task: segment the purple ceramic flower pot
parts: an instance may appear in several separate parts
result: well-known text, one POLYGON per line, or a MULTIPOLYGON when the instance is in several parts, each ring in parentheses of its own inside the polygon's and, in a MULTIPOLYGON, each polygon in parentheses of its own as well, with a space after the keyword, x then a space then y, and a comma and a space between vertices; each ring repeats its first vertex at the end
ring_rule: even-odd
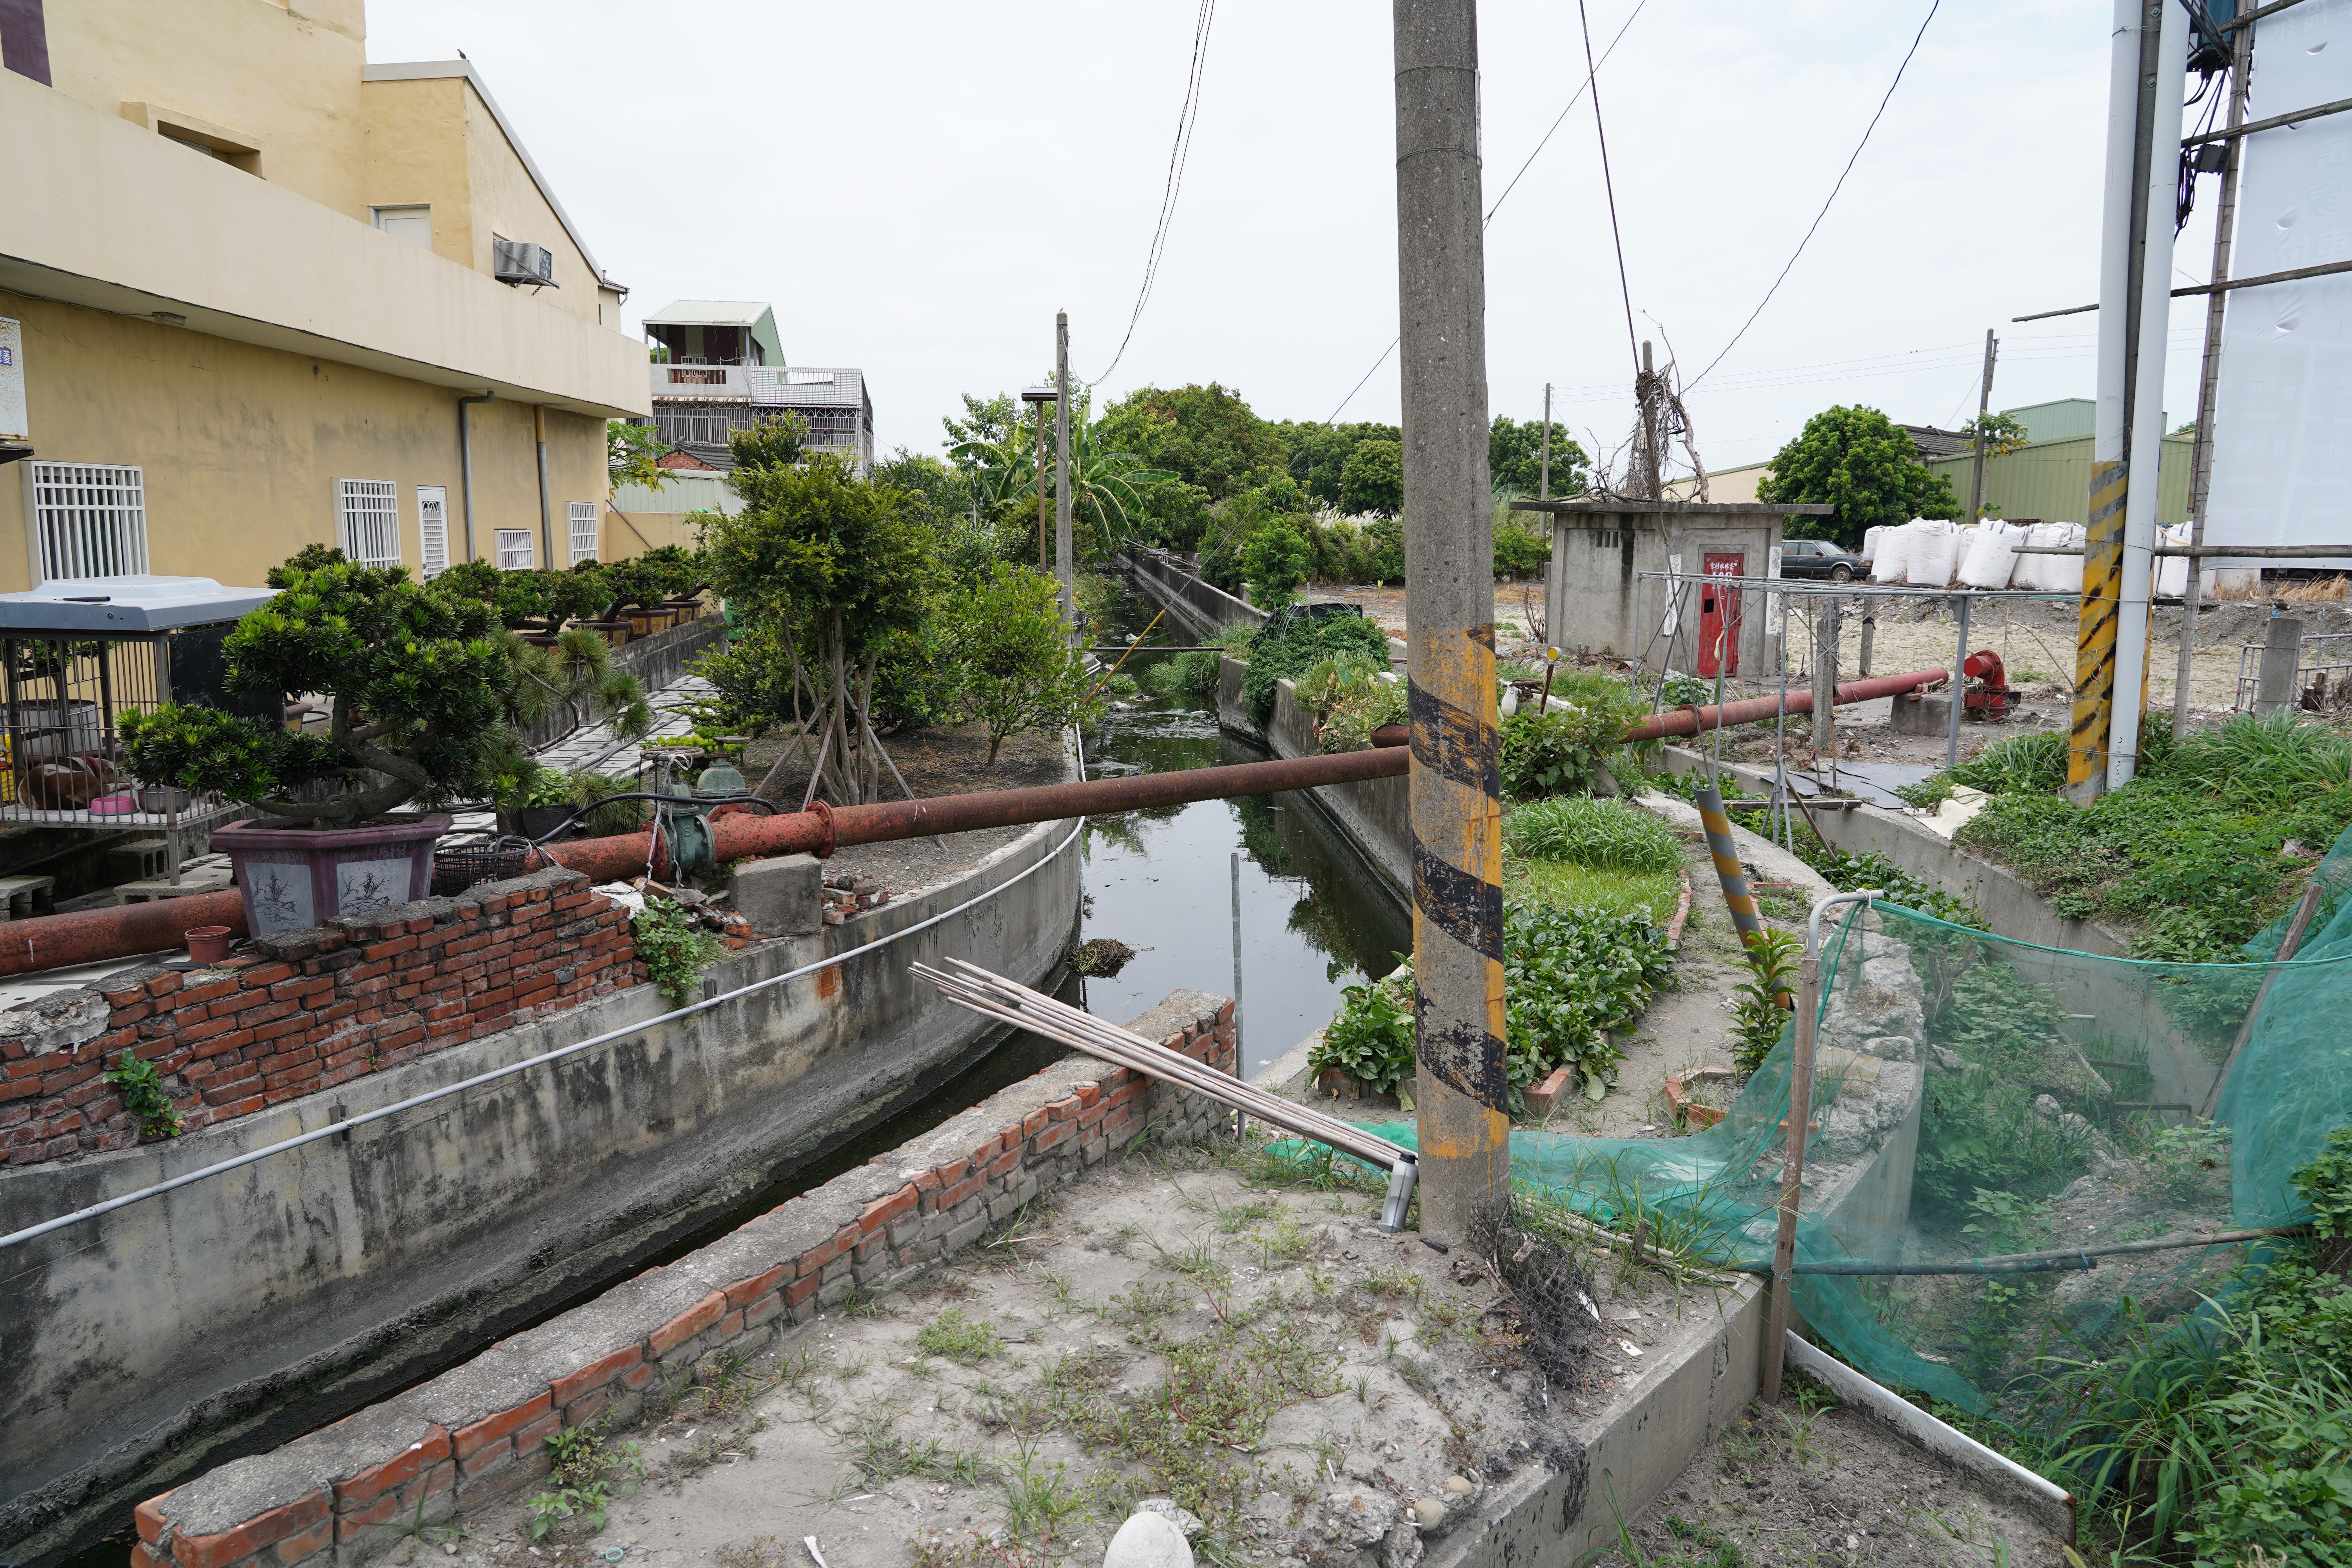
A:
POLYGON ((212 845, 229 853, 246 909, 248 934, 256 937, 315 927, 334 917, 360 915, 428 897, 431 883, 433 847, 449 827, 450 817, 438 814, 390 819, 373 826, 345 828, 295 829, 263 826, 247 819, 213 832, 212 845))

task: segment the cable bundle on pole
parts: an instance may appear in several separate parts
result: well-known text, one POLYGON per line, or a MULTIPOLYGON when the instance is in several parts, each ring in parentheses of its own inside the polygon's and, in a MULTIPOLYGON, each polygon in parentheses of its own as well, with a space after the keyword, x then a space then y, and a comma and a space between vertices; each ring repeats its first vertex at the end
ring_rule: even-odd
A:
POLYGON ((959 1005, 1058 1041, 1105 1060, 1208 1096, 1288 1131, 1389 1170, 1415 1158, 1414 1153, 1359 1126, 1278 1097, 1106 1021, 961 959, 947 960, 963 973, 952 973, 919 963, 911 969, 959 1005))

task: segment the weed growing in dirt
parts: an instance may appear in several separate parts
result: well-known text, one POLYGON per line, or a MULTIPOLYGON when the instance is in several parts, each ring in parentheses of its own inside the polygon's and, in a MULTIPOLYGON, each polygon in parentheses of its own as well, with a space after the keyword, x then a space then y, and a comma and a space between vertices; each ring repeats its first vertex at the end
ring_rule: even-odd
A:
POLYGON ((592 1421, 551 1434, 544 1440, 552 1458, 548 1489, 527 1500, 530 1537, 537 1542, 577 1519, 592 1533, 603 1530, 616 1480, 625 1489, 645 1474, 641 1451, 635 1442, 614 1442, 607 1434, 604 1415, 592 1421))
POLYGON ((993 1326, 984 1321, 968 1318, 959 1308, 946 1308, 916 1332, 914 1343, 920 1353, 943 1357, 966 1366, 975 1366, 1001 1353, 1002 1344, 993 1326))

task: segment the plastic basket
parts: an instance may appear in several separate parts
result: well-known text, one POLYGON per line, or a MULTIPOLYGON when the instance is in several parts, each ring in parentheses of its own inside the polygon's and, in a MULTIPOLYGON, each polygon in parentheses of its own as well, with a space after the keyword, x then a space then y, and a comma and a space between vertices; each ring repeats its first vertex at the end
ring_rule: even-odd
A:
POLYGON ((520 837, 503 836, 489 840, 437 846, 433 852, 432 895, 438 897, 454 896, 480 882, 510 879, 524 874, 533 848, 532 841, 520 837))

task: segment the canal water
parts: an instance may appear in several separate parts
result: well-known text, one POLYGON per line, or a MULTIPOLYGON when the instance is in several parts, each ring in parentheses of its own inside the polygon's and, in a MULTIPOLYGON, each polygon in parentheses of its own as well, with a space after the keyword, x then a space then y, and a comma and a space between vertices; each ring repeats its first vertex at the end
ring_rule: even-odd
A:
MULTIPOLYGON (((1090 819, 1086 829, 1082 934, 1125 942, 1138 955, 1114 978, 1085 981, 1086 1005, 1096 1016, 1124 1023, 1180 986, 1228 995, 1234 988, 1233 857, 1238 852, 1244 1071, 1255 1073, 1328 1022, 1342 1003, 1342 987, 1391 970, 1411 944, 1410 911, 1309 795, 1297 793, 1206 802, 1090 819)), ((1087 775, 1103 777, 1267 760, 1271 752, 1220 732, 1213 703, 1147 698, 1115 709, 1087 738, 1087 775)), ((1142 594, 1120 581, 1113 591, 1106 643, 1144 632, 1154 608, 1142 594)), ((1190 640, 1163 619, 1143 647, 1182 645, 1190 640)), ((1157 656, 1139 649, 1124 668, 1139 678, 1157 656)))

